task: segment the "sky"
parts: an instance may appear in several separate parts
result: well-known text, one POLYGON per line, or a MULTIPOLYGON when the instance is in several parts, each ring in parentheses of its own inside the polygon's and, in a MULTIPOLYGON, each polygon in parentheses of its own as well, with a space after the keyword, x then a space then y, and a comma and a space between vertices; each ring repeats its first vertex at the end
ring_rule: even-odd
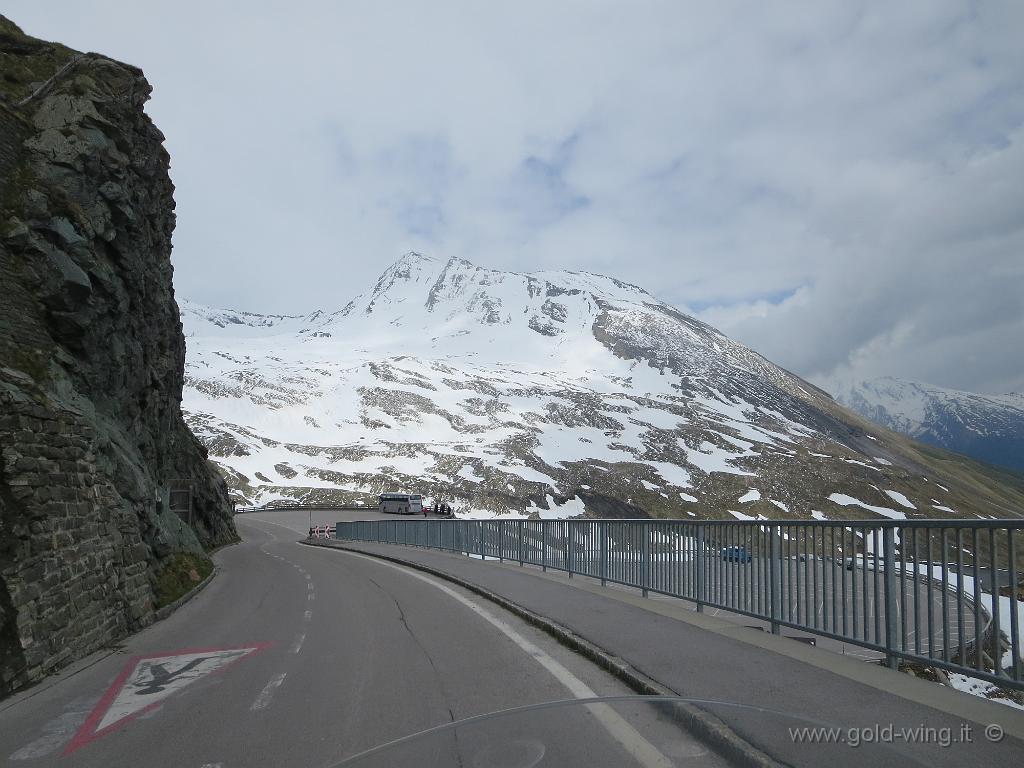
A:
POLYGON ((3 12, 29 33, 142 66, 155 91, 146 109, 166 136, 178 214, 173 257, 177 295, 212 306, 294 314, 341 307, 407 250, 515 271, 588 270, 627 280, 710 323, 775 362, 833 390, 854 379, 890 375, 984 393, 1024 391, 1024 5, 1017 0, 775 3, 522 0, 513 3, 268 0, 188 2, 6 0, 3 12))

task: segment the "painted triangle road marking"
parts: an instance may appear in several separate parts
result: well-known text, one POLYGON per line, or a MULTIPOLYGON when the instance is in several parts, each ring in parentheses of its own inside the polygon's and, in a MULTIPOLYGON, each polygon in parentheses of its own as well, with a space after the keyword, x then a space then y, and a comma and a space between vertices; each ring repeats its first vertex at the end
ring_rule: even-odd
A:
POLYGON ((129 660, 120 674, 101 699, 64 751, 65 755, 125 725, 139 715, 151 709, 200 678, 222 671, 231 665, 265 648, 268 644, 254 644, 244 647, 191 649, 176 652, 135 656, 129 660))

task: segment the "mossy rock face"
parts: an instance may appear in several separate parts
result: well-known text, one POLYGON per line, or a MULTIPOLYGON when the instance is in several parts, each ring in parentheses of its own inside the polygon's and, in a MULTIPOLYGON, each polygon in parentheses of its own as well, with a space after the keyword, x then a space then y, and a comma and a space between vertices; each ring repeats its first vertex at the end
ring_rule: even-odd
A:
POLYGON ((152 89, 139 69, 90 52, 85 54, 27 36, 8 19, 0 20, 0 438, 0 696, 31 683, 151 623, 155 605, 170 603, 208 575, 212 566, 204 551, 237 540, 227 487, 184 422, 180 411, 185 346, 172 284, 171 239, 175 223, 173 191, 163 137, 142 108, 152 89), (187 490, 188 507, 181 509, 181 493, 187 490))
POLYGON ((8 102, 16 103, 29 95, 50 77, 74 55, 74 51, 62 45, 39 40, 25 34, 15 23, 0 15, 0 69, 3 73, 2 79, 8 102))
POLYGON ((208 577, 213 572, 213 562, 205 555, 187 552, 177 552, 165 559, 154 577, 153 586, 155 608, 160 608, 170 604, 182 597, 208 577))

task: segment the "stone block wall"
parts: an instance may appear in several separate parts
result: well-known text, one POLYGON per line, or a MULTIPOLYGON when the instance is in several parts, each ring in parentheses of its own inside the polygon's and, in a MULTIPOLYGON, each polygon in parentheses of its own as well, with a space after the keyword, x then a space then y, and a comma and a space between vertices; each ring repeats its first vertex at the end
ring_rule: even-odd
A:
MULTIPOLYGON (((152 598, 147 551, 134 516, 102 474, 97 472, 94 429, 80 414, 13 395, 11 389, 0 390, 0 603, 9 637, 6 663, 0 663, 0 689, 14 690, 152 621, 152 598)), ((31 392, 31 382, 19 380, 9 368, 0 377, 6 385, 19 384, 31 392)))

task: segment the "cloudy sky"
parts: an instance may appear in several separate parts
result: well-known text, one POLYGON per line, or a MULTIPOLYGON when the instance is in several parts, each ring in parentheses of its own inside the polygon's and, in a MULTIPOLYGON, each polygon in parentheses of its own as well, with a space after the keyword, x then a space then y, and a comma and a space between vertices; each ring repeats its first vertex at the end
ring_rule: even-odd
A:
POLYGON ((155 89, 148 111, 167 136, 178 209, 174 259, 178 294, 210 305, 291 313, 339 307, 408 249, 507 270, 585 269, 626 279, 694 313, 773 360, 826 386, 857 376, 895 375, 982 392, 1024 391, 1024 4, 1020 0, 754 3, 543 0, 539 2, 313 2, 186 2, 6 0, 4 13, 32 34, 141 65, 155 89))

